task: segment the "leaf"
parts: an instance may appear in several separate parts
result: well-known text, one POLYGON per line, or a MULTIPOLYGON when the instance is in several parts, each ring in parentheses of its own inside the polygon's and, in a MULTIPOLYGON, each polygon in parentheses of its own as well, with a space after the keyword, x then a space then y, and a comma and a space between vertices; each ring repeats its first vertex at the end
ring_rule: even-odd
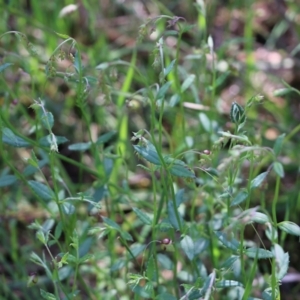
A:
POLYGON ((284 142, 285 134, 280 134, 282 135, 278 136, 275 142, 273 149, 275 155, 277 158, 280 153, 282 148, 282 146, 284 142))
POLYGON ((174 60, 172 60, 170 64, 169 64, 167 68, 164 69, 164 77, 166 77, 172 70, 175 64, 176 60, 175 58, 174 60))
POLYGON ((9 186, 13 184, 18 180, 16 176, 14 175, 5 175, 0 177, 0 188, 3 187, 9 186))
MULTIPOLYGON (((40 146, 45 147, 50 147, 53 143, 53 141, 51 135, 48 135, 40 139, 39 140, 38 142, 40 146)), ((68 142, 68 139, 64 138, 66 137, 58 136, 54 136, 56 140, 56 144, 58 145, 63 143, 68 142)))
POLYGON ((252 248, 246 248, 248 249, 244 250, 244 254, 251 258, 255 258, 257 257, 259 259, 270 258, 274 257, 274 255, 271 251, 260 248, 256 248, 254 247, 252 248))
POLYGON ((123 238, 126 240, 133 241, 133 239, 131 235, 127 232, 122 229, 117 223, 110 219, 106 217, 102 216, 103 222, 109 226, 109 227, 118 231, 122 237, 123 238))
POLYGON ((222 244, 227 248, 232 249, 230 250, 237 251, 240 247, 240 245, 238 241, 233 238, 230 240, 228 240, 226 234, 223 233, 218 231, 216 231, 214 232, 217 237, 222 244))
POLYGON ((181 93, 185 92, 192 84, 193 83, 195 79, 195 75, 194 74, 190 74, 184 81, 181 87, 181 93))
POLYGON ((269 172, 270 171, 265 171, 267 172, 264 172, 260 174, 251 181, 250 189, 253 189, 259 187, 263 182, 267 176, 269 172))
POLYGON ((183 189, 179 189, 181 190, 178 190, 175 196, 175 198, 176 206, 178 207, 183 203, 185 199, 184 198, 184 192, 185 190, 183 189))
POLYGON ((261 224, 265 224, 269 222, 270 221, 268 216, 265 214, 258 212, 254 212, 254 214, 250 216, 250 220, 257 223, 261 224))
POLYGON ((217 282, 215 286, 217 288, 231 287, 235 287, 238 286, 243 287, 243 284, 237 281, 231 280, 221 280, 217 282))
POLYGON ((75 211, 75 206, 73 204, 66 202, 65 201, 62 205, 62 208, 65 214, 68 215, 72 215, 75 211))
POLYGON ((149 259, 148 257, 147 263, 146 272, 147 279, 148 278, 153 281, 156 281, 157 279, 157 275, 158 271, 156 267, 157 266, 155 261, 153 257, 153 255, 151 255, 149 259))
POLYGON ((148 147, 143 147, 139 145, 135 145, 133 146, 135 150, 135 151, 145 159, 150 162, 156 165, 161 165, 161 163, 158 155, 157 152, 152 149, 151 149, 148 147))
POLYGON ((97 139, 96 144, 98 145, 106 143, 110 140, 116 135, 116 131, 112 131, 108 132, 102 135, 97 139))
POLYGON ((31 146, 29 142, 26 141, 22 138, 14 134, 10 129, 5 127, 5 128, 2 129, 2 142, 9 145, 16 147, 27 147, 31 146))
POLYGON ((32 189, 42 200, 46 201, 50 201, 54 199, 55 197, 55 196, 52 190, 47 186, 37 181, 35 181, 31 180, 27 182, 32 189))
POLYGON ((278 228, 287 233, 290 234, 298 236, 300 236, 300 227, 296 224, 292 222, 288 221, 284 221, 277 224, 278 228))
MULTIPOLYGON (((174 206, 172 201, 168 201, 167 211, 168 213, 168 218, 173 227, 178 230, 180 228, 176 215, 174 206)), ((180 223, 183 224, 183 220, 180 214, 178 213, 180 223)))
POLYGON ((274 170, 279 177, 282 178, 284 177, 284 170, 283 166, 280 162, 276 161, 277 162, 274 162, 273 166, 274 170))
POLYGON ((112 265, 110 270, 113 272, 114 271, 116 271, 122 269, 126 264, 126 260, 123 258, 119 258, 121 259, 117 259, 113 265, 112 265))
POLYGON ((43 127, 44 128, 48 130, 51 130, 52 126, 53 128, 54 122, 54 118, 52 113, 50 112, 42 112, 41 117, 40 116, 41 123, 43 127))
POLYGON ((246 191, 240 191, 235 197, 232 201, 230 205, 231 207, 237 205, 238 205, 245 201, 248 197, 248 192, 246 191))
POLYGON ((181 165, 174 164, 170 169, 170 173, 175 176, 189 178, 195 178, 195 174, 191 171, 185 167, 181 165))
POLYGON ((68 149, 72 151, 85 151, 89 149, 90 149, 91 145, 91 142, 86 142, 88 143, 76 143, 68 146, 68 149))
POLYGON ((56 32, 54 33, 56 34, 60 37, 64 39, 67 39, 71 37, 65 34, 63 34, 56 32))
POLYGON ((245 112, 244 108, 237 103, 235 102, 233 102, 231 107, 230 114, 230 118, 232 122, 236 124, 240 124, 244 123, 246 119, 245 112))
POLYGON ((5 63, 1 65, 0 66, 0 74, 2 72, 10 66, 14 64, 12 63, 5 63))
POLYGON ((195 246, 193 241, 191 237, 187 235, 185 235, 183 239, 180 242, 181 248, 182 248, 184 252, 187 256, 189 260, 193 260, 195 254, 194 252, 195 246))
POLYGON ((171 107, 175 107, 177 104, 178 103, 179 103, 181 98, 179 94, 175 94, 173 95, 172 95, 169 102, 169 106, 171 107))
POLYGON ((164 292, 162 293, 157 295, 155 299, 156 300, 176 300, 177 298, 170 294, 166 292, 164 292))
POLYGON ((40 293, 43 299, 50 300, 57 300, 54 294, 47 292, 42 289, 40 289, 40 293))
POLYGON ((165 83, 159 90, 156 96, 157 101, 158 99, 162 99, 166 96, 165 95, 172 83, 172 82, 169 81, 165 83))
POLYGON ((277 270, 276 275, 278 281, 282 280, 282 279, 287 273, 289 265, 289 254, 284 252, 282 248, 279 244, 275 244, 273 249, 272 250, 272 251, 274 254, 276 261, 277 270))
POLYGON ((142 222, 147 225, 151 225, 152 223, 152 222, 149 216, 145 213, 139 209, 134 207, 132 208, 135 213, 142 222))
POLYGON ((239 256, 234 255, 230 257, 227 260, 221 264, 221 268, 228 269, 230 269, 235 262, 239 259, 239 256))

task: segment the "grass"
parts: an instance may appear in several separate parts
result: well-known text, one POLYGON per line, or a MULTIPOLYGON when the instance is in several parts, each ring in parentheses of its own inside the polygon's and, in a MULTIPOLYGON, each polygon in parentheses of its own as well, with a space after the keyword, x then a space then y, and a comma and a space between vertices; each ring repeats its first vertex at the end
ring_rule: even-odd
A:
MULTIPOLYGON (((230 37, 220 45, 212 35, 218 4, 188 1, 178 9, 179 1, 173 1, 166 5, 159 1, 151 1, 152 6, 145 6, 155 17, 138 17, 133 8, 116 1, 95 3, 84 1, 73 11, 60 18, 63 7, 72 8, 67 1, 43 3, 32 0, 29 8, 13 0, 1 5, 6 14, 0 24, 1 76, 0 146, 1 234, 1 299, 286 299, 286 294, 280 286, 290 267, 297 269, 297 241, 300 231, 297 221, 299 206, 297 143, 300 128, 287 103, 299 94, 298 89, 275 74, 263 73, 272 85, 272 94, 257 85, 257 79, 263 72, 255 57, 257 31, 252 25, 256 10, 247 9, 234 0, 224 9, 231 14, 241 12, 246 25, 236 39, 227 27, 222 34, 230 37), (245 55, 244 63, 237 57, 242 51, 245 55), (228 97, 228 91, 237 96, 228 97)), ((277 43, 286 29, 287 20, 277 21, 266 41, 266 49, 275 51, 277 43)), ((297 284, 289 295, 297 299, 297 284)), ((296 8, 290 3, 287 9, 296 13, 296 8)))

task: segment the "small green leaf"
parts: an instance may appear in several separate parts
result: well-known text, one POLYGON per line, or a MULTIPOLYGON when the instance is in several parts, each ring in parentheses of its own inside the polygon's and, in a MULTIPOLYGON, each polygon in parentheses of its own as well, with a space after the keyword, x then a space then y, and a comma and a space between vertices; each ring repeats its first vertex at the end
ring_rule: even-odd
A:
POLYGON ((272 251, 274 254, 276 261, 277 270, 276 275, 278 281, 282 280, 282 279, 287 273, 289 265, 289 254, 284 252, 282 248, 279 244, 275 244, 273 249, 272 250, 272 251))
POLYGON ((192 84, 193 83, 195 79, 195 75, 194 74, 190 74, 184 81, 182 84, 181 89, 181 93, 185 92, 192 84))
POLYGON ((68 35, 59 33, 57 32, 55 32, 58 36, 64 39, 69 39, 70 37, 68 35))
POLYGON ((183 203, 185 199, 184 198, 184 191, 186 190, 182 189, 179 189, 181 190, 178 190, 175 196, 176 206, 178 207, 183 203))
POLYGON ((59 136, 54 136, 56 141, 54 141, 52 140, 52 136, 50 135, 48 135, 40 139, 39 140, 38 142, 40 146, 45 147, 50 147, 54 142, 58 145, 69 141, 65 137, 59 136))
POLYGON ((239 243, 236 239, 232 238, 230 240, 228 239, 227 238, 226 234, 223 233, 218 231, 216 231, 214 232, 217 237, 222 244, 227 248, 232 249, 230 250, 236 251, 240 248, 240 244, 239 243))
POLYGON ((156 300, 176 300, 177 298, 170 294, 166 292, 162 292, 162 293, 157 295, 155 299, 156 300))
POLYGON ((2 72, 7 68, 12 65, 14 64, 12 63, 5 63, 1 65, 0 66, 0 74, 2 72))
MULTIPOLYGON (((175 229, 180 229, 180 228, 176 215, 174 206, 172 201, 168 201, 168 205, 167 210, 168 214, 168 218, 170 222, 175 229)), ((183 224, 183 220, 180 214, 178 212, 179 218, 179 220, 181 224, 183 224)))
POLYGON ((244 108, 237 103, 235 102, 233 102, 231 107, 230 114, 230 118, 232 122, 236 124, 240 124, 244 123, 246 119, 245 112, 244 108))
POLYGON ((185 167, 181 165, 173 164, 170 169, 170 173, 175 176, 189 178, 195 178, 195 174, 191 171, 185 167))
POLYGON ((229 257, 226 261, 222 263, 221 268, 229 269, 233 267, 232 266, 239 258, 239 256, 234 255, 230 257, 229 257))
POLYGON ((269 217, 265 214, 259 212, 255 212, 251 215, 250 216, 250 220, 257 223, 261 224, 265 224, 269 222, 270 222, 269 217))
POLYGON ((171 62, 168 66, 168 67, 164 69, 164 77, 166 77, 172 70, 175 64, 176 60, 175 58, 172 62, 171 60, 171 62))
POLYGON ((284 140, 285 136, 285 134, 280 134, 282 135, 278 136, 276 140, 273 148, 275 156, 278 157, 279 153, 280 154, 284 140))
POLYGON ((293 90, 289 88, 280 88, 282 89, 278 89, 273 91, 273 95, 276 97, 281 97, 286 95, 292 92, 293 92, 293 90))
POLYGON ((169 102, 169 106, 171 107, 175 107, 177 104, 178 103, 180 102, 181 98, 179 94, 175 94, 173 95, 172 95, 169 102))
POLYGON ((187 235, 185 235, 183 239, 180 242, 181 248, 182 248, 184 252, 187 256, 189 260, 193 260, 195 254, 194 252, 195 246, 193 241, 191 237, 187 235))
POLYGON ((30 145, 30 143, 26 141, 22 138, 16 135, 8 128, 3 128, 2 131, 2 142, 6 144, 10 145, 14 147, 29 147, 30 145))
POLYGON ((113 271, 117 271, 123 268, 126 264, 126 260, 123 258, 119 258, 121 259, 117 259, 113 265, 112 265, 110 270, 113 272, 113 271))
POLYGON ((40 293, 43 299, 50 300, 57 300, 54 294, 47 292, 42 289, 40 289, 40 293))
POLYGON ((248 197, 248 192, 246 191, 240 191, 235 197, 232 201, 230 205, 231 207, 237 205, 238 205, 245 201, 248 197))
POLYGON ((287 233, 290 234, 298 236, 300 236, 300 227, 296 224, 292 222, 288 221, 284 221, 277 224, 278 228, 287 233))
POLYGON ((165 97, 166 93, 171 85, 173 83, 169 81, 165 83, 159 90, 156 96, 157 101, 159 99, 163 99, 165 97))
POLYGON ((243 287, 243 284, 237 281, 231 280, 223 280, 216 282, 216 283, 215 287, 217 288, 234 287, 238 286, 243 287))
POLYGON ((3 187, 9 186, 13 184, 18 180, 16 176, 12 175, 4 175, 0 177, 0 188, 3 187))
POLYGON ((151 225, 152 223, 152 222, 149 216, 145 213, 139 209, 134 207, 132 208, 133 210, 141 221, 145 224, 147 225, 151 225))
POLYGON ((96 144, 98 145, 106 143, 110 140, 116 135, 116 131, 112 131, 108 132, 102 135, 97 139, 96 144))
POLYGON ((250 188, 253 189, 259 187, 263 182, 267 176, 269 172, 270 171, 265 171, 267 172, 264 172, 260 174, 251 181, 251 183, 250 188))
POLYGON ((157 279, 157 275, 156 275, 158 272, 156 265, 157 267, 157 265, 153 257, 153 255, 151 255, 149 259, 148 257, 147 263, 146 272, 147 279, 148 278, 153 281, 156 281, 157 279))
POLYGON ((91 145, 91 142, 86 142, 88 143, 76 143, 68 146, 68 149, 72 151, 85 151, 89 149, 90 149, 91 145))
POLYGON ((252 247, 254 248, 246 248, 248 249, 244 250, 244 254, 251 258, 255 258, 257 257, 259 259, 270 258, 274 257, 274 255, 271 251, 260 248, 256 248, 252 247))
POLYGON ((52 113, 50 112, 45 112, 45 113, 43 112, 40 119, 41 121, 41 123, 43 127, 44 128, 48 130, 51 130, 52 126, 53 128, 54 122, 54 118, 52 113))
POLYGON ((75 208, 73 204, 66 202, 65 201, 62 205, 62 208, 65 214, 67 215, 71 215, 75 212, 75 208))
POLYGON ((55 196, 52 190, 47 186, 41 183, 41 182, 31 180, 27 182, 32 189, 42 200, 46 201, 50 201, 54 199, 55 197, 55 196))
POLYGON ((61 237, 63 225, 62 221, 59 221, 55 228, 54 235, 57 240, 61 237))
POLYGON ((145 159, 150 162, 156 165, 161 165, 161 163, 158 155, 157 152, 149 147, 144 147, 139 145, 135 145, 133 146, 135 150, 135 151, 145 159))
POLYGON ((284 170, 283 166, 280 162, 276 161, 275 163, 274 161, 273 167, 275 172, 279 177, 283 178, 284 176, 284 170))
POLYGON ((131 235, 127 232, 122 229, 117 223, 110 219, 106 217, 102 216, 103 222, 111 228, 118 231, 122 237, 123 238, 126 240, 132 241, 133 239, 131 235))

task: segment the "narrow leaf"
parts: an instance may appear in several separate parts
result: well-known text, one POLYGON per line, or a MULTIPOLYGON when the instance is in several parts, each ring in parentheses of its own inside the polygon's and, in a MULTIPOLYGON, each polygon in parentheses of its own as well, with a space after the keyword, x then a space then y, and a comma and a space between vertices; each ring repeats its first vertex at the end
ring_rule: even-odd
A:
POLYGON ((280 154, 284 140, 285 136, 285 134, 280 134, 282 135, 278 136, 275 142, 273 149, 276 157, 278 157, 279 153, 280 154))
POLYGON ((288 221, 284 221, 277 224, 278 228, 279 228, 285 232, 289 234, 296 235, 296 236, 300 236, 300 227, 296 224, 292 222, 288 221))
POLYGON ((226 235, 224 233, 216 231, 217 232, 214 232, 217 237, 222 244, 227 248, 232 249, 230 250, 237 251, 240 247, 239 242, 233 238, 229 240, 228 240, 226 235))
POLYGON ((164 69, 164 77, 166 77, 172 70, 175 64, 176 60, 175 58, 172 62, 171 60, 171 62, 168 66, 168 67, 164 69))
POLYGON ((169 81, 165 83, 159 90, 156 96, 156 99, 161 99, 165 97, 165 95, 172 83, 172 82, 169 81))
POLYGON ((88 143, 76 143, 68 146, 68 149, 72 151, 85 151, 89 149, 90 149, 91 145, 91 142, 86 142, 88 143))
POLYGON ((13 184, 17 181, 17 177, 13 175, 5 175, 0 177, 0 187, 5 187, 13 184))
POLYGON ((256 248, 252 247, 254 248, 247 248, 244 252, 244 254, 251 258, 255 258, 257 257, 259 259, 270 258, 274 257, 274 255, 271 251, 260 248, 256 248))
POLYGON ((156 165, 161 165, 159 157, 156 151, 153 150, 148 147, 143 147, 139 145, 135 145, 133 146, 135 150, 135 151, 145 159, 150 162, 156 165))
POLYGON ((181 91, 182 93, 184 92, 191 86, 195 79, 195 75, 194 74, 190 74, 185 80, 182 85, 181 87, 181 91))
POLYGON ((238 286, 243 287, 243 284, 237 281, 231 280, 220 280, 222 281, 218 281, 215 286, 217 287, 215 288, 235 287, 238 286))
POLYGON ((174 164, 170 169, 170 173, 175 176, 189 178, 195 178, 195 174, 191 171, 185 167, 181 165, 174 164))
POLYGON ((55 197, 53 191, 47 186, 41 183, 41 182, 31 180, 27 182, 32 189, 42 200, 46 201, 50 201, 54 199, 55 197))
MULTIPOLYGON (((45 147, 49 147, 54 144, 53 143, 54 141, 52 140, 52 136, 50 135, 48 135, 40 139, 38 143, 39 143, 40 146, 45 147)), ((56 144, 58 145, 63 143, 68 142, 68 139, 64 138, 66 137, 59 136, 55 136, 56 144)))
MULTIPOLYGON (((168 201, 168 205, 167 209, 168 213, 168 218, 170 222, 175 229, 180 229, 180 228, 176 215, 174 206, 172 201, 168 201)), ((181 224, 183 224, 183 220, 180 214, 178 212, 179 218, 179 220, 181 224)))
POLYGON ((3 128, 2 131, 2 139, 3 143, 10 145, 14 147, 29 147, 30 145, 30 143, 26 141, 22 138, 16 135, 8 128, 3 128))
POLYGON ((260 174, 251 181, 251 183, 250 188, 253 189, 259 187, 263 182, 267 176, 269 172, 267 171, 265 172, 264 172, 260 174))
POLYGON ((141 221, 145 224, 147 225, 151 225, 152 223, 152 222, 149 216, 145 213, 139 209, 134 207, 133 206, 133 210, 141 221))
POLYGON ((274 170, 279 177, 283 178, 284 176, 284 170, 283 166, 280 162, 276 161, 277 162, 274 162, 273 166, 274 170))
POLYGON ((195 246, 193 241, 191 237, 187 235, 180 241, 180 244, 183 250, 187 256, 189 260, 193 260, 195 254, 194 252, 195 246))
POLYGON ((232 201, 230 205, 231 207, 237 205, 238 205, 245 201, 248 197, 248 192, 246 191, 240 191, 235 197, 232 201))
POLYGON ((106 143, 110 140, 116 135, 116 131, 112 131, 108 132, 102 135, 97 139, 96 144, 98 145, 106 143))

